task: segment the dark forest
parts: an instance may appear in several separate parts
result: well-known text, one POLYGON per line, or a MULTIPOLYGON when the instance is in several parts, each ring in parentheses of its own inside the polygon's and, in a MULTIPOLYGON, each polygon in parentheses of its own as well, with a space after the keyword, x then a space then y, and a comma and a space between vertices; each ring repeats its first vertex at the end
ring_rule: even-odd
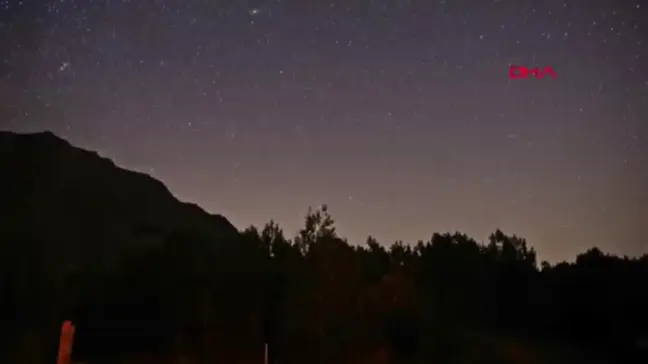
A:
MULTIPOLYGON (((369 237, 366 242, 350 242, 336 232, 335 223, 326 206, 310 211, 297 235, 289 239, 273 220, 261 228, 251 227, 242 231, 222 226, 217 234, 207 234, 191 222, 180 225, 152 223, 142 206, 127 225, 128 244, 111 244, 118 236, 114 222, 121 216, 115 199, 100 191, 133 189, 134 183, 115 183, 124 175, 136 175, 119 169, 90 152, 78 150, 49 135, 24 139, 2 134, 0 168, 16 172, 3 181, 2 237, 0 241, 0 280, 3 363, 54 363, 61 321, 72 320, 77 328, 72 360, 88 363, 262 363, 267 342, 271 364, 324 363, 384 364, 453 363, 626 363, 645 361, 648 327, 648 256, 635 258, 611 256, 594 247, 578 256, 574 262, 554 264, 539 261, 534 250, 523 238, 497 230, 483 243, 461 233, 436 233, 427 241, 387 244, 369 237), (62 160, 81 177, 66 179, 71 184, 90 184, 83 193, 72 192, 51 181, 64 173, 47 166, 62 160), (64 219, 77 234, 55 230, 43 221, 64 219), (90 174, 112 182, 101 188, 87 178, 90 174), (64 196, 57 200, 43 201, 46 195, 64 196)), ((186 206, 182 216, 187 221, 207 219, 206 225, 225 222, 186 206)), ((146 203, 161 211, 159 198, 132 198, 127 210, 146 203)), ((160 187, 145 176, 137 174, 136 179, 160 187)))

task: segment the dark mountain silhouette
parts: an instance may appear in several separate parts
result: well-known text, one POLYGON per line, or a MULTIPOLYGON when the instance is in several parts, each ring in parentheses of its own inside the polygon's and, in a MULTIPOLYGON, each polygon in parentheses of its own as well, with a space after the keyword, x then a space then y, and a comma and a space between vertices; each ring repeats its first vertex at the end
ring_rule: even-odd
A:
POLYGON ((49 292, 40 292, 48 299, 66 291, 63 287, 73 276, 89 277, 91 271, 100 274, 119 269, 120 257, 136 252, 163 246, 168 240, 182 234, 188 234, 217 243, 238 237, 238 230, 223 216, 209 214, 196 205, 178 201, 161 182, 145 174, 119 168, 111 161, 93 152, 75 147, 52 133, 18 134, 10 132, 0 132, 0 225, 0 250, 4 272, 13 267, 24 283, 34 284, 33 291, 49 286, 49 292))
POLYGON ((290 240, 273 220, 260 229, 251 227, 240 232, 222 216, 209 214, 197 206, 178 201, 161 182, 141 173, 124 170, 93 152, 79 149, 50 133, 26 134, 0 133, 0 363, 50 363, 55 359, 61 321, 71 319, 77 328, 72 358, 90 363, 207 363, 221 362, 262 363, 264 342, 269 344, 271 364, 316 363, 382 364, 465 363, 646 363, 648 328, 648 256, 634 258, 611 256, 594 247, 577 257, 573 263, 538 264, 536 254, 523 238, 497 230, 483 244, 461 233, 433 234, 429 241, 386 246, 369 237, 365 245, 352 245, 336 233, 333 219, 326 207, 307 213, 303 229, 290 240))
POLYGON ((100 157, 97 153, 74 147, 62 139, 49 132, 23 135, 7 132, 0 132, 0 170, 3 176, 2 181, 0 215, 10 217, 3 219, 2 233, 3 237, 18 237, 22 239, 47 240, 57 245, 66 244, 79 248, 88 245, 95 250, 98 245, 119 246, 125 244, 135 244, 148 237, 158 235, 163 236, 173 231, 182 230, 196 232, 210 238, 238 235, 236 228, 220 215, 210 215, 196 205, 179 202, 161 182, 145 174, 120 168, 108 159, 100 157))

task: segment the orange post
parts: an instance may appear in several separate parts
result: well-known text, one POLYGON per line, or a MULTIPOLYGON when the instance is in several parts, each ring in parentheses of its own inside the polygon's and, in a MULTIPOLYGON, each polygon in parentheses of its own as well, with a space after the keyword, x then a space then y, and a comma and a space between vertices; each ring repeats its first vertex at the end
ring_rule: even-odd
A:
POLYGON ((58 355, 57 364, 70 364, 72 348, 74 338, 75 328, 71 321, 67 320, 62 323, 59 350, 58 355))

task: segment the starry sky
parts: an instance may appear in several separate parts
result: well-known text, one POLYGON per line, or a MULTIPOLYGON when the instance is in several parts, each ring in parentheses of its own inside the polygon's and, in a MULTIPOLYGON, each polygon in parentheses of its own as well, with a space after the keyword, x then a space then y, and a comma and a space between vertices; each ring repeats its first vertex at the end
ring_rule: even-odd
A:
POLYGON ((340 231, 352 243, 363 243, 369 233, 386 245, 398 239, 408 242, 429 238, 433 232, 462 231, 482 241, 497 228, 526 237, 543 260, 569 260, 593 245, 613 253, 633 255, 648 252, 648 81, 648 0, 356 0, 334 1, 312 0, 0 0, 0 129, 27 132, 50 130, 78 146, 95 150, 124 167, 142 171, 162 180, 179 199, 199 204, 209 212, 223 214, 239 228, 275 219, 290 236, 301 226, 308 207, 328 204, 340 231), (558 77, 509 79, 509 65, 551 67, 558 77))

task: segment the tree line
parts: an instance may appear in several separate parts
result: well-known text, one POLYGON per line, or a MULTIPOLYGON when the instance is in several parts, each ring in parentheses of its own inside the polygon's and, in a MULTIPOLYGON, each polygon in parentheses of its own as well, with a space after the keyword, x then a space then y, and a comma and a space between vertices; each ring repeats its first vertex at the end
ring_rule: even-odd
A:
MULTIPOLYGON (((637 258, 611 256, 594 247, 578 256, 574 263, 538 263, 536 253, 523 238, 496 230, 483 244, 462 233, 434 234, 430 240, 411 245, 399 241, 387 247, 370 236, 363 245, 354 245, 338 235, 333 219, 325 206, 307 213, 303 227, 294 238, 288 238, 273 220, 262 228, 250 227, 228 241, 211 241, 191 232, 181 231, 164 236, 162 244, 135 245, 108 258, 100 256, 85 256, 64 266, 41 263, 45 249, 34 242, 3 243, 0 270, 0 288, 3 355, 27 363, 47 363, 55 357, 60 322, 71 319, 78 330, 72 357, 90 363, 164 363, 181 358, 189 363, 262 363, 264 344, 268 344, 272 364, 313 363, 469 363, 488 358, 494 363, 540 363, 537 352, 530 352, 521 342, 559 343, 593 355, 628 360, 639 354, 640 339, 648 334, 648 255, 637 258)), ((133 232, 139 238, 158 235, 156 228, 140 227, 133 232)))

